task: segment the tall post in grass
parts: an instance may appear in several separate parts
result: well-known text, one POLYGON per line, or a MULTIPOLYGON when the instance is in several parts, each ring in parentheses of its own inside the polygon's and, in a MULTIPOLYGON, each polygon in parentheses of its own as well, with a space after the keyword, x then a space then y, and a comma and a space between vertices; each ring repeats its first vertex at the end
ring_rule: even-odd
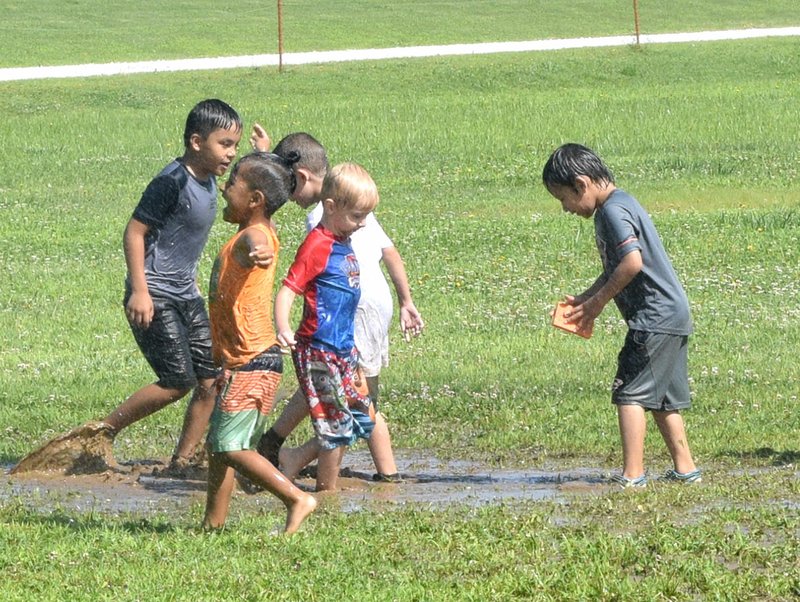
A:
POLYGON ((283 30, 282 7, 282 0, 277 0, 277 11, 278 33, 278 55, 279 61, 278 65, 279 69, 279 72, 282 72, 283 60, 283 30))
POLYGON ((638 0, 633 0, 633 7, 635 28, 636 46, 638 47, 640 43, 640 28, 639 17, 638 4, 638 0))

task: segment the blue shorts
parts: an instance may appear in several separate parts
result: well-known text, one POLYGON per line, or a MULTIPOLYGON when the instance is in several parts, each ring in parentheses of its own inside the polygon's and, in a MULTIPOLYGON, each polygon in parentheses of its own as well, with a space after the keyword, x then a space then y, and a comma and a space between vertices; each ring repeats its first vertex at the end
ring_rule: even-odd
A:
POLYGON ((618 405, 639 405, 649 410, 660 411, 674 411, 691 408, 691 404, 688 380, 688 336, 630 330, 626 337, 624 345, 618 356, 618 368, 612 387, 612 402, 618 405))
MULTIPOLYGON (((199 379, 216 379, 218 372, 212 358, 210 325, 204 302, 202 298, 185 301, 153 297, 154 313, 151 324, 146 329, 129 322, 130 327, 138 346, 158 378, 157 384, 163 388, 176 389, 189 389, 195 387, 199 379)), ((123 303, 127 304, 130 295, 126 295, 123 303)))

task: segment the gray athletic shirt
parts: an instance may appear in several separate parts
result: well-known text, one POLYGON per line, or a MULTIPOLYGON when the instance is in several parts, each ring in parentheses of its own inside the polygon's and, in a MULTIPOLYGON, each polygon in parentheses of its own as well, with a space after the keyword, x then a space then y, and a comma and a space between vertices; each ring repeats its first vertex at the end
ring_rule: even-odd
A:
POLYGON ((635 250, 641 251, 643 263, 642 271, 613 299, 630 329, 688 336, 693 330, 688 299, 662 244, 661 240, 650 217, 636 199, 617 188, 595 213, 594 219, 596 243, 602 260, 605 277, 610 277, 625 255, 635 250))
MULTIPOLYGON (((180 160, 176 159, 164 168, 148 185, 133 213, 134 218, 150 227, 145 239, 145 275, 151 296, 164 297, 180 300, 190 300, 201 296, 197 286, 197 273, 199 260, 208 239, 209 233, 215 218, 217 205, 217 189, 215 176, 210 176, 206 182, 200 182, 191 175, 180 160)), ((126 280, 126 290, 130 292, 130 276, 126 280)))

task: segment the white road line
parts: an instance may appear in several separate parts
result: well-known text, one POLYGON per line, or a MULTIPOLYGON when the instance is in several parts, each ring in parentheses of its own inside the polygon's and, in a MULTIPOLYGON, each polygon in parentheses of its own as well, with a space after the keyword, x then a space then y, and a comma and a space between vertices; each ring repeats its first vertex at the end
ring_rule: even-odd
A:
MULTIPOLYGON (((637 43, 634 35, 621 36, 487 43, 403 47, 376 49, 346 50, 293 53, 283 54, 283 65, 296 65, 337 62, 461 55, 472 55, 515 52, 526 52, 595 47, 606 47, 631 45, 637 43)), ((278 53, 242 56, 95 64, 10 68, 0 68, 0 81, 11 81, 56 78, 68 78, 112 75, 277 66, 280 62, 278 53)), ((751 29, 641 35, 639 43, 648 44, 681 43, 775 37, 800 36, 800 27, 751 29)))

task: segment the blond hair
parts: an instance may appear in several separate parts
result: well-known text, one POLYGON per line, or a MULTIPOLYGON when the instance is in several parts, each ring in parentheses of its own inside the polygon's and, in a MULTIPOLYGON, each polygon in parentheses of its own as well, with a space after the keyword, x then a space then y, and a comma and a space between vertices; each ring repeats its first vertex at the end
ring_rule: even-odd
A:
POLYGON ((341 163, 330 169, 323 180, 321 195, 324 199, 331 198, 337 207, 346 208, 356 208, 371 211, 378 204, 379 198, 377 187, 369 173, 361 166, 355 163, 341 163))

